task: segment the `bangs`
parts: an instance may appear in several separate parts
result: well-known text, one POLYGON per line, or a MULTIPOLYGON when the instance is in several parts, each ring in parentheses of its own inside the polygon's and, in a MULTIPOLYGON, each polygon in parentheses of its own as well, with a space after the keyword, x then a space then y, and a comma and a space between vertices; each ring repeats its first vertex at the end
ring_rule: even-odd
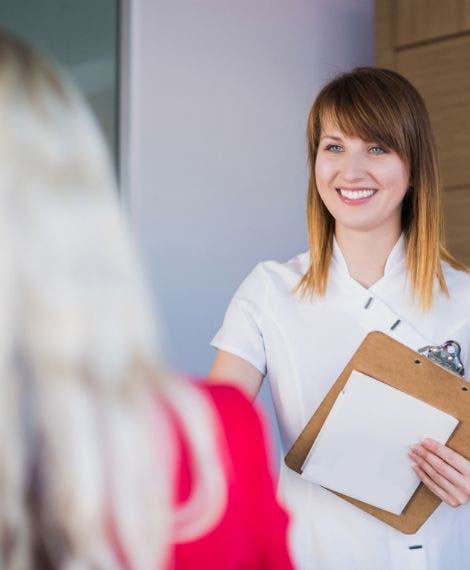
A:
POLYGON ((393 97, 390 93, 391 89, 385 82, 381 85, 375 77, 373 81, 366 77, 344 80, 340 77, 326 88, 319 96, 317 102, 317 130, 315 138, 319 140, 322 126, 328 121, 349 137, 358 137, 366 141, 379 143, 395 151, 404 160, 409 163, 410 155, 407 132, 412 128, 412 119, 409 107, 396 99, 396 88, 393 97))

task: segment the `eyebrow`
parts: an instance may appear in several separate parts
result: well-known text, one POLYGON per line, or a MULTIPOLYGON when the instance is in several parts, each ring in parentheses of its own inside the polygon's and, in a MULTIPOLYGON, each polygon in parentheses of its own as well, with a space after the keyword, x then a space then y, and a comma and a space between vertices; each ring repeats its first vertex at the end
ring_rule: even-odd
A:
MULTIPOLYGON (((322 140, 326 138, 329 138, 336 141, 343 142, 343 140, 341 137, 333 135, 327 134, 324 135, 324 136, 319 139, 322 140)), ((376 143, 381 144, 377 142, 379 141, 374 141, 370 140, 372 141, 363 141, 367 143, 367 144, 372 143, 376 143)), ((383 146, 385 146, 384 144, 383 146)))
POLYGON ((337 136, 327 134, 320 138, 322 139, 319 140, 323 140, 324 138, 328 138, 339 141, 342 141, 342 138, 337 136))

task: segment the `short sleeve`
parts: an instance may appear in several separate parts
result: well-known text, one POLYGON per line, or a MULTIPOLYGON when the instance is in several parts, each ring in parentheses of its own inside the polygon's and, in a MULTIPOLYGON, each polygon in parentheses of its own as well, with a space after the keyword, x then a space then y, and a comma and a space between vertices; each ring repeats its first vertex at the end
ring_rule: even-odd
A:
POLYGON ((231 353, 244 359, 257 368, 262 374, 266 374, 266 360, 263 336, 263 309, 265 305, 266 291, 266 276, 262 264, 258 264, 254 269, 245 279, 239 287, 231 301, 225 315, 223 324, 210 343, 212 347, 231 353))

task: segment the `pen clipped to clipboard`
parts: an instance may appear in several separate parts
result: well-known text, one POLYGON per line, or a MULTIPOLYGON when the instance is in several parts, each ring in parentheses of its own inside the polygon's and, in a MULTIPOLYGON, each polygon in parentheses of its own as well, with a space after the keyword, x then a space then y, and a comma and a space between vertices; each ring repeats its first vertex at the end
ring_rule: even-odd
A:
POLYGON ((423 347, 421 355, 382 333, 373 331, 366 337, 286 456, 286 464, 304 478, 327 488, 342 498, 404 533, 415 533, 442 501, 418 481, 411 468, 411 463, 407 456, 408 446, 423 437, 433 437, 467 458, 470 454, 470 385, 462 378, 463 368, 457 343, 450 342, 440 347, 423 347))

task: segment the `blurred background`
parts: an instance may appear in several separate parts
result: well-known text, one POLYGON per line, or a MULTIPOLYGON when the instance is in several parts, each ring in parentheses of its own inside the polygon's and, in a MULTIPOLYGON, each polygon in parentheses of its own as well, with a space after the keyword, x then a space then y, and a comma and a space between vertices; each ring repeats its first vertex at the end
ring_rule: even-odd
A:
MULTIPOLYGON (((357 66, 374 64, 398 70, 412 81, 426 99, 435 131, 442 167, 449 246, 455 255, 470 264, 470 0, 142 0, 1 0, 0 23, 30 41, 65 67, 87 96, 105 132, 115 164, 123 205, 136 237, 164 325, 165 348, 169 363, 177 370, 196 376, 206 376, 214 354, 208 344, 220 325, 226 308, 238 285, 257 262, 269 259, 284 261, 307 249, 305 203, 307 176, 305 133, 308 111, 319 88, 334 75, 357 66)), ((268 385, 265 381, 260 397, 274 425, 268 385)))
POLYGON ((0 24, 28 41, 64 68, 71 76, 91 105, 103 129, 118 171, 119 167, 120 81, 119 72, 121 64, 119 52, 120 39, 121 5, 115 0, 81 0, 77 2, 70 0, 1 0, 0 5, 0 24))

